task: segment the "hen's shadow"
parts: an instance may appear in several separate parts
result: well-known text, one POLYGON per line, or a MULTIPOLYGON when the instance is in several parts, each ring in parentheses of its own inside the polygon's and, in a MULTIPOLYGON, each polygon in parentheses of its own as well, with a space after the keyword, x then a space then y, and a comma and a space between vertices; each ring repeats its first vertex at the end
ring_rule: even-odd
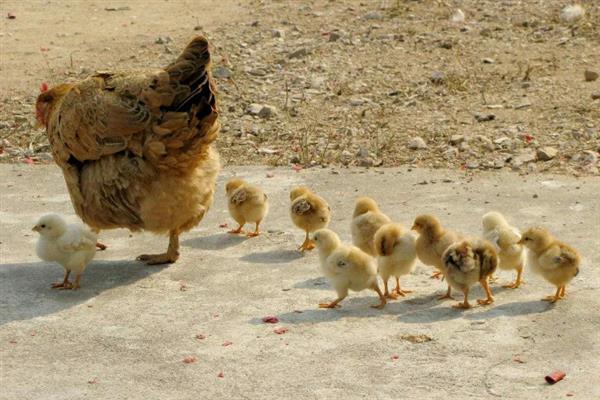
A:
POLYGON ((237 235, 226 233, 220 233, 211 235, 192 238, 181 241, 182 245, 202 250, 208 250, 212 251, 217 250, 223 250, 240 244, 249 239, 244 235, 237 235))
POLYGON ((55 313, 82 303, 106 290, 133 283, 160 271, 168 265, 150 266, 143 263, 131 260, 102 261, 98 260, 91 263, 86 269, 82 277, 80 290, 72 291, 63 291, 49 288, 52 282, 61 281, 64 275, 64 270, 58 264, 41 262, 10 264, 0 265, 0 307, 4 310, 0 316, 0 326, 12 321, 25 320, 55 313))

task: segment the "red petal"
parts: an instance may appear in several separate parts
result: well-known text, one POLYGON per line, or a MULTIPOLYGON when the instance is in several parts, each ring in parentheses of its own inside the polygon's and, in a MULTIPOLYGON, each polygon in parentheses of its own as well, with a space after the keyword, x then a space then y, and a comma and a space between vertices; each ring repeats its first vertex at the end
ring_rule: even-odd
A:
POLYGON ((279 319, 275 316, 265 316, 267 317, 263 317, 262 321, 265 323, 269 323, 274 324, 279 322, 279 319))
POLYGON ((234 343, 230 341, 227 341, 223 342, 222 346, 225 347, 229 346, 233 344, 234 343))
POLYGON ((188 364, 196 362, 196 357, 192 356, 186 356, 183 360, 184 363, 188 364))
POLYGON ((224 374, 221 370, 217 376, 220 378, 224 378, 224 374))
POLYGON ((288 329, 284 327, 279 327, 281 328, 275 328, 273 332, 279 335, 284 334, 288 332, 288 329))

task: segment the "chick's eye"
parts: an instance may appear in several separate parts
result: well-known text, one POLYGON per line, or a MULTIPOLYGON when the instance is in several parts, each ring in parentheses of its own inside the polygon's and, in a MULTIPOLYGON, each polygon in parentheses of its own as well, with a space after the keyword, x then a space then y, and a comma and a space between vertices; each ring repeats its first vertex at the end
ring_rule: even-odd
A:
POLYGON ((41 228, 45 228, 46 226, 47 225, 43 224, 42 223, 41 228))

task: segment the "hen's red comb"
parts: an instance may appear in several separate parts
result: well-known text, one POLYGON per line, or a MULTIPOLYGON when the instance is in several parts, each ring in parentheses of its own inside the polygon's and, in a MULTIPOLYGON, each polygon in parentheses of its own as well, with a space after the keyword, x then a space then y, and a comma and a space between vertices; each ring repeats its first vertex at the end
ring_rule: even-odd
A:
POLYGON ((42 93, 48 91, 49 87, 47 82, 43 82, 40 86, 40 92, 42 93))

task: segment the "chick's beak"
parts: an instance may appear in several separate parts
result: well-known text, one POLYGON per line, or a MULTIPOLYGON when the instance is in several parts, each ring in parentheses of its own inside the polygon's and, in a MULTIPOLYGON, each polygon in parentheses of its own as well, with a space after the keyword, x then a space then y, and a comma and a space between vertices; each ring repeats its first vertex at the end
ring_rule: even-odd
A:
POLYGON ((40 229, 39 225, 35 225, 32 229, 32 231, 34 231, 39 232, 40 230, 40 229))
POLYGON ((417 225, 415 224, 413 224, 411 228, 411 230, 415 230, 416 232, 417 228, 417 225))
POLYGON ((522 245, 524 243, 524 239, 522 238, 516 243, 522 245))

